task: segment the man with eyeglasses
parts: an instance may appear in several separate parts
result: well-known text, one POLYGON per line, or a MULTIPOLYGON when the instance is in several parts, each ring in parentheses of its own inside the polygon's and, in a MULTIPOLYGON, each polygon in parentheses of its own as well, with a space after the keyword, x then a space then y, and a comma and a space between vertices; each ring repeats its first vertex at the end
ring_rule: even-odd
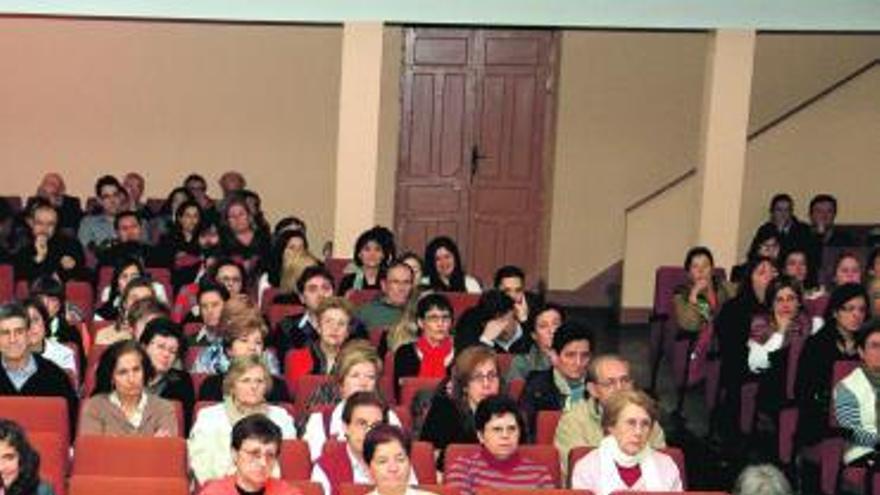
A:
MULTIPOLYGON (((567 470, 567 461, 570 450, 580 446, 597 447, 605 436, 602 425, 603 407, 614 393, 623 390, 634 390, 634 382, 630 374, 630 364, 619 355, 607 354, 593 358, 587 369, 587 388, 590 398, 575 405, 563 413, 557 428, 554 442, 560 453, 563 468, 567 470)), ((649 442, 652 448, 665 448, 665 437, 659 423, 655 423, 649 442)))
POLYGON ((116 215, 121 211, 122 186, 116 177, 106 175, 99 178, 95 185, 95 191, 101 211, 90 214, 83 218, 80 224, 78 235, 80 242, 85 248, 94 250, 103 249, 115 238, 116 234, 114 223, 116 215))
POLYGON ((386 269, 380 270, 379 277, 382 294, 372 301, 360 307, 356 313, 356 317, 369 329, 382 327, 387 328, 396 324, 400 319, 407 304, 409 303, 413 287, 413 272, 409 266, 401 262, 395 262, 386 269))
MULTIPOLYGON (((355 392, 348 398, 342 412, 342 416, 346 438, 346 442, 326 446, 324 452, 317 460, 313 467, 311 481, 316 482, 322 486, 325 495, 339 495, 342 483, 350 483, 371 485, 373 481, 367 464, 363 457, 364 439, 370 430, 380 424, 388 424, 388 408, 379 396, 372 392, 355 392)), ((412 470, 409 479, 409 485, 419 484, 412 470)))
POLYGON ((300 495, 300 491, 289 486, 286 482, 270 477, 279 459, 282 440, 282 433, 279 427, 262 414, 254 414, 239 420, 233 428, 231 438, 232 457, 235 468, 235 473, 225 478, 208 483, 199 493, 199 495, 238 495, 243 494, 284 495, 300 495))
POLYGON ((18 303, 0 304, 0 396, 56 396, 64 398, 68 404, 69 425, 72 432, 76 422, 77 396, 66 373, 54 363, 43 357, 30 351, 27 336, 30 325, 27 311, 18 303))

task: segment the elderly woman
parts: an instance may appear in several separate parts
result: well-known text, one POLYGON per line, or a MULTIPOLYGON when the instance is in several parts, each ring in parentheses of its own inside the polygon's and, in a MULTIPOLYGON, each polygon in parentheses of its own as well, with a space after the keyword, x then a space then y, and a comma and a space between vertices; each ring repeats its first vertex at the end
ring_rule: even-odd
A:
POLYGON ((575 463, 572 474, 572 489, 588 489, 599 495, 607 495, 616 491, 658 491, 677 492, 682 491, 682 484, 677 466, 670 456, 652 449, 649 445, 649 436, 658 418, 657 404, 642 391, 619 391, 610 398, 606 407, 602 422, 607 435, 597 448, 575 463))
MULTIPOLYGON (((302 438, 309 444, 312 461, 318 458, 327 439, 345 440, 345 430, 342 417, 347 399, 357 392, 378 392, 377 387, 378 380, 382 375, 382 362, 373 346, 367 341, 358 339, 349 342, 342 347, 334 374, 336 380, 334 384, 319 389, 309 400, 310 405, 309 410, 314 410, 315 405, 322 404, 334 405, 333 407, 311 413, 307 420, 302 438)), ((400 420, 393 412, 389 412, 389 423, 400 426, 400 420)))
POLYGON ((238 421, 232 429, 231 438, 231 449, 235 473, 229 476, 210 482, 200 491, 198 495, 232 495, 251 494, 274 495, 301 495, 300 491, 287 485, 284 481, 271 478, 272 474, 276 467, 281 448, 282 432, 271 420, 260 414, 254 414, 238 421))
POLYGON ((563 307, 550 303, 546 303, 535 311, 534 327, 531 333, 533 344, 528 353, 515 355, 511 363, 510 369, 506 377, 508 381, 527 378, 532 371, 546 370, 552 367, 554 356, 553 346, 552 346, 554 335, 565 319, 565 313, 563 307))
MULTIPOLYGON (((450 443, 468 443, 473 444, 478 442, 477 432, 474 420, 474 413, 478 405, 487 397, 498 394, 501 389, 501 380, 495 351, 485 346, 473 346, 457 355, 449 378, 441 382, 431 402, 424 424, 431 427, 421 429, 421 440, 431 442, 436 450, 443 451, 450 443)), ((442 467, 443 457, 441 452, 438 461, 442 467)))
POLYGON ((28 442, 23 428, 13 421, 5 419, 0 419, 0 493, 7 495, 53 495, 54 491, 50 485, 41 481, 39 477, 40 455, 28 442))
POLYGON ((410 438, 401 428, 391 425, 378 425, 370 430, 364 439, 363 452, 363 457, 375 486, 367 495, 432 495, 432 493, 412 488, 409 482, 412 470, 412 465, 410 460, 411 446, 410 438))
POLYGON ((443 294, 435 293, 426 295, 417 302, 416 320, 420 333, 418 339, 414 342, 403 345, 396 350, 394 361, 394 381, 395 391, 399 399, 401 378, 408 377, 441 378, 446 377, 446 370, 453 360, 454 352, 451 330, 453 318, 453 310, 447 298, 443 294))
POLYGON ((128 313, 131 307, 138 301, 150 298, 155 298, 156 295, 152 281, 145 277, 133 279, 126 285, 121 297, 121 304, 114 324, 101 329, 97 332, 94 343, 98 345, 108 345, 118 341, 132 339, 134 336, 134 332, 129 323, 128 318, 128 313))
POLYGON ((179 326, 166 317, 161 317, 153 320, 147 324, 143 333, 139 339, 149 358, 155 372, 154 377, 148 382, 147 387, 150 392, 168 400, 177 400, 183 405, 185 428, 189 428, 195 400, 195 392, 190 375, 185 371, 173 367, 174 363, 186 353, 186 344, 182 331, 179 326))
MULTIPOLYGON (((323 487, 325 495, 339 495, 339 487, 344 483, 371 484, 372 480, 367 463, 363 456, 364 440, 367 433, 374 428, 387 423, 387 406, 379 396, 372 392, 356 392, 346 402, 342 415, 345 433, 344 442, 335 444, 325 449, 314 465, 311 480, 318 483, 323 487)), ((418 484, 413 472, 409 476, 409 484, 418 484)))
POLYGON ((475 415, 475 425, 482 448, 477 452, 469 456, 460 458, 446 467, 444 483, 459 489, 462 495, 472 495, 480 488, 528 489, 555 488, 555 484, 549 468, 521 455, 519 451, 520 440, 524 437, 525 424, 515 402, 509 397, 502 395, 496 395, 487 398, 478 405, 475 415))
POLYGON ((868 313, 868 296, 863 287, 857 284, 845 284, 836 288, 831 294, 826 312, 825 324, 818 332, 808 338, 801 353, 810 358, 799 360, 795 387, 795 396, 800 415, 798 423, 797 440, 798 445, 811 445, 823 438, 827 432, 831 393, 830 386, 834 364, 838 361, 859 359, 856 347, 856 336, 868 313))
POLYGON ((76 382, 78 377, 78 369, 76 352, 71 348, 54 340, 47 338, 47 323, 49 319, 47 309, 38 300, 31 298, 24 301, 22 305, 28 313, 30 325, 27 335, 28 345, 32 353, 38 354, 58 365, 62 369, 76 382))
POLYGON ((92 397, 85 401, 80 418, 78 432, 82 435, 168 436, 175 436, 179 434, 176 414, 171 403, 149 392, 147 387, 154 375, 154 370, 148 355, 137 342, 129 340, 113 344, 104 351, 97 369, 96 386, 92 397))
POLYGON ((221 241, 222 250, 225 255, 239 260, 243 263, 249 280, 254 280, 263 263, 267 263, 270 249, 270 237, 268 232, 261 226, 248 206, 246 199, 240 195, 236 195, 229 198, 225 205, 222 218, 221 241))
MULTIPOLYGON (((267 388, 271 382, 271 376, 265 363, 258 356, 246 356, 234 360, 223 380, 224 399, 222 403, 206 407, 199 412, 190 434, 188 444, 190 467, 197 481, 202 484, 209 480, 220 478, 233 473, 235 467, 229 447, 233 425, 242 418, 255 414, 263 414, 280 428, 284 439, 295 439, 297 434, 292 417, 281 407, 269 405, 266 400, 267 388)), ((277 468, 273 473, 278 474, 277 468)))
POLYGON ((285 359, 285 369, 287 380, 293 380, 306 374, 319 375, 330 374, 337 362, 340 350, 350 335, 350 325, 352 318, 352 307, 348 301, 339 297, 328 297, 321 302, 315 311, 318 323, 317 331, 318 337, 317 342, 309 342, 306 347, 289 352, 285 359))

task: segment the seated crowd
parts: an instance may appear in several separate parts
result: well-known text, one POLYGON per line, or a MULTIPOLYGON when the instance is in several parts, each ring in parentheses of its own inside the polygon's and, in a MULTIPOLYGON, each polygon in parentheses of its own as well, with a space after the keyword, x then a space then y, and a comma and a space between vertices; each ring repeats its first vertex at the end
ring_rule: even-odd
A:
MULTIPOLYGON (((27 298, 0 305, 0 396, 60 396, 67 400, 71 438, 88 435, 186 437, 190 475, 202 494, 299 494, 283 481, 279 458, 285 440, 304 440, 312 479, 328 495, 339 495, 346 484, 372 485, 379 495, 419 494, 414 485, 435 485, 438 479, 420 479, 413 460, 415 440, 430 444, 444 484, 470 495, 480 488, 585 488, 602 495, 616 491, 682 491, 686 478, 667 450, 657 402, 636 386, 625 357, 597 350, 592 330, 526 289, 526 274, 516 266, 500 266, 489 288, 468 273, 453 238, 438 236, 426 246, 424 259, 411 252, 398 255, 392 231, 373 226, 357 239, 349 267, 337 274, 310 252, 305 222, 295 217, 284 218, 271 229, 241 174, 229 173, 222 177, 223 199, 208 198, 205 179, 191 174, 158 209, 143 203, 144 178, 101 176, 95 185, 96 209, 83 211, 57 174, 48 174, 19 217, 1 218, 0 260, 11 264, 27 298), (559 418, 550 435, 553 462, 537 458, 528 447, 537 442, 543 416, 559 418), (68 287, 82 281, 93 288, 94 301, 71 300, 68 287)), ((873 463, 878 437, 874 406, 880 379, 880 324, 864 324, 879 298, 873 291, 875 252, 862 278, 860 257, 844 251, 827 281, 821 280, 823 249, 851 242, 832 225, 836 201, 821 195, 810 205, 812 227, 794 219, 791 197, 774 197, 770 221, 758 230, 746 263, 732 269, 733 283, 718 275, 709 248, 693 248, 685 258, 686 283, 675 289, 672 304, 676 338, 690 342, 686 368, 702 376, 704 361, 720 355, 720 406, 711 413, 723 445, 734 450, 743 422, 740 389, 756 383, 759 413, 775 418, 792 403, 800 409, 797 446, 813 445, 829 434, 827 416, 833 406, 841 426, 853 430, 844 459, 848 464, 873 463), (834 388, 830 379, 837 360, 863 362, 834 388)), ((17 450, 19 480, 3 478, 0 493, 51 493, 51 488, 25 469, 24 457, 36 455, 18 425, 0 420, 0 451, 17 450)))

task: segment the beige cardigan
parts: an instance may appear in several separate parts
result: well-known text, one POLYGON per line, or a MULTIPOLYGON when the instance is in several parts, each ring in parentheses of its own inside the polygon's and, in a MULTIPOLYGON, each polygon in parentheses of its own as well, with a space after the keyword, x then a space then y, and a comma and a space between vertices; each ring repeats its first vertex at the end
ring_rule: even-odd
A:
POLYGON ((120 408, 110 402, 108 394, 98 394, 85 401, 80 418, 78 432, 81 435, 151 436, 155 436, 158 432, 163 431, 172 436, 180 435, 177 418, 173 405, 168 401, 151 394, 147 393, 147 399, 140 425, 136 428, 128 421, 120 408))

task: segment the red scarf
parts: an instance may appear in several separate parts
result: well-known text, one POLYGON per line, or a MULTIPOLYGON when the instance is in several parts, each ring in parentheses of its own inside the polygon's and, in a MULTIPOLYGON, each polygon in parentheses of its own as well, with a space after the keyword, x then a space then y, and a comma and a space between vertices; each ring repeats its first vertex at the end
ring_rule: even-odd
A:
POLYGON ((624 467, 616 463, 615 462, 621 480, 625 483, 627 487, 632 487, 641 477, 642 473, 639 465, 637 464, 631 467, 624 467))
POLYGON ((447 337, 438 346, 432 346, 425 336, 421 336, 416 342, 416 348, 421 354, 422 358, 418 376, 428 378, 443 378, 446 374, 446 368, 445 361, 452 351, 453 345, 451 337, 447 337))

